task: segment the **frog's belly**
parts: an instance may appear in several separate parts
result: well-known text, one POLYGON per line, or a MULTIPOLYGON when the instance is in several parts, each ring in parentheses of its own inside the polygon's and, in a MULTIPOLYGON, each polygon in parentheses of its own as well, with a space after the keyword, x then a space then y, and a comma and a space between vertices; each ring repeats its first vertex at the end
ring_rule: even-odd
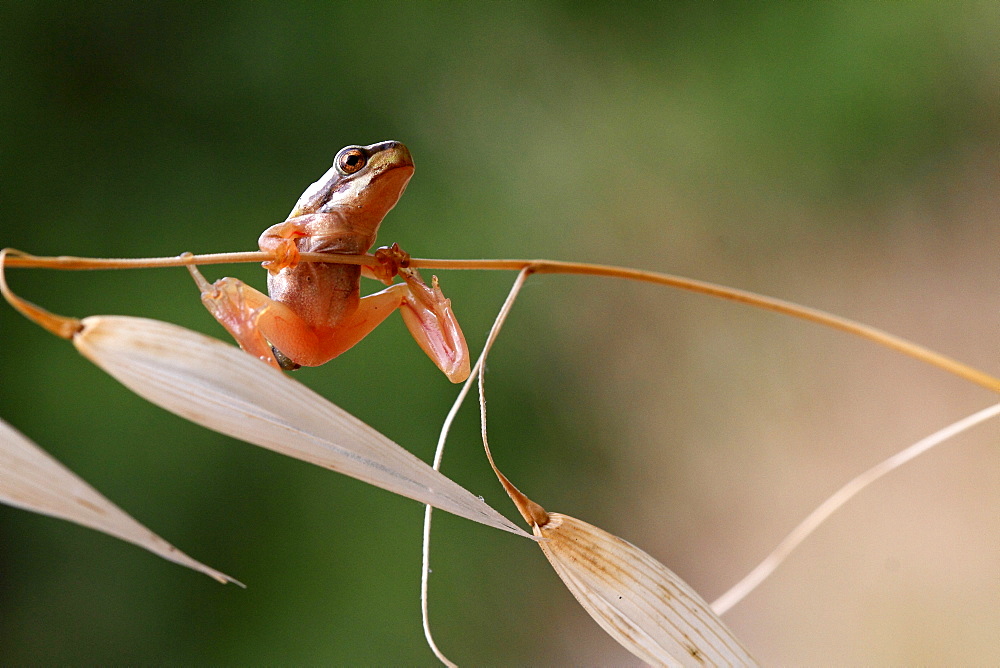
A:
POLYGON ((276 275, 268 277, 268 291, 271 298, 288 306, 309 326, 315 330, 333 328, 356 310, 358 306, 361 269, 356 265, 302 262, 294 268, 283 269, 276 275))

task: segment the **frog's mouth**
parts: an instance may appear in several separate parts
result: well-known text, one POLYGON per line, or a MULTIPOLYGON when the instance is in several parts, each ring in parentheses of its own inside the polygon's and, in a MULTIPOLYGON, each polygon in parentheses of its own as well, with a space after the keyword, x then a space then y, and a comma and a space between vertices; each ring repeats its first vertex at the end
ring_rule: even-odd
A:
POLYGON ((339 199, 361 203, 364 208, 374 211, 379 209, 383 216, 394 207, 403 193, 414 172, 413 160, 406 146, 397 141, 386 141, 367 147, 370 154, 368 166, 356 175, 345 180, 343 189, 337 188, 344 195, 339 199))
POLYGON ((398 168, 408 167, 411 171, 414 165, 412 157, 407 147, 400 142, 391 140, 371 145, 365 148, 369 154, 369 167, 379 162, 384 162, 391 163, 398 168))
POLYGON ((397 186, 401 194, 414 171, 414 165, 412 157, 406 146, 393 140, 369 146, 371 152, 368 165, 362 177, 379 184, 382 180, 387 182, 384 187, 397 186))

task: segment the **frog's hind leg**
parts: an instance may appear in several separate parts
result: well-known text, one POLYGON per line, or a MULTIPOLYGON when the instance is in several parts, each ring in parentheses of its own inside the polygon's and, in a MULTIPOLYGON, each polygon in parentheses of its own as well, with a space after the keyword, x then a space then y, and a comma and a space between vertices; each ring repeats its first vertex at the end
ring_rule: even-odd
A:
MULTIPOLYGON (((406 282, 394 284, 379 292, 362 298, 354 311, 334 326, 318 333, 319 346, 313 351, 305 351, 301 357, 290 355, 295 361, 307 366, 317 365, 339 355, 360 341, 394 311, 399 309, 412 336, 431 359, 453 382, 462 382, 470 375, 469 353, 464 337, 451 309, 450 301, 444 297, 435 279, 430 287, 424 284, 416 270, 400 269, 399 273, 406 282)), ((286 354, 292 352, 279 345, 286 354)))
POLYGON ((409 331, 420 347, 452 382, 463 382, 470 375, 470 356, 464 336, 451 308, 451 302, 442 294, 435 276, 431 286, 426 285, 414 269, 400 269, 399 274, 406 282, 394 284, 384 290, 361 299, 356 311, 339 325, 335 336, 326 342, 324 356, 331 357, 338 355, 359 341, 387 317, 389 313, 398 308, 409 331))
POLYGON ((278 326, 297 332, 301 337, 315 339, 315 335, 302 319, 285 305, 275 301, 257 290, 234 278, 226 277, 210 284, 193 264, 187 267, 201 293, 202 302, 215 319, 227 329, 243 350, 277 368, 294 368, 294 363, 282 354, 276 355, 267 335, 278 326))
POLYGON ((446 298, 440 289, 437 277, 432 275, 431 286, 426 285, 417 270, 409 268, 400 268, 399 273, 406 287, 406 296, 400 310, 406 326, 417 343, 454 384, 465 381, 470 376, 470 353, 463 333, 451 307, 451 300, 446 298))

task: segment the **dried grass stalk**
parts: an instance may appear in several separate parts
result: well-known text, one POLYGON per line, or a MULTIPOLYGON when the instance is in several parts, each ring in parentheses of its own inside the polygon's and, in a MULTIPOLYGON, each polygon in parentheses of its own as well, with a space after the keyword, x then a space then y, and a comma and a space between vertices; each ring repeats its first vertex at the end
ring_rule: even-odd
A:
POLYGON ((480 499, 380 433, 296 381, 234 347, 185 328, 154 320, 121 316, 96 316, 83 319, 72 340, 80 352, 135 393, 178 415, 215 431, 345 474, 374 485, 483 524, 528 537, 526 533, 480 499))
POLYGON ((234 579, 191 558, 155 534, 126 513, 4 421, 0 420, 0 502, 31 511, 67 520, 105 533, 144 548, 168 560, 201 572, 221 582, 240 583, 234 579))

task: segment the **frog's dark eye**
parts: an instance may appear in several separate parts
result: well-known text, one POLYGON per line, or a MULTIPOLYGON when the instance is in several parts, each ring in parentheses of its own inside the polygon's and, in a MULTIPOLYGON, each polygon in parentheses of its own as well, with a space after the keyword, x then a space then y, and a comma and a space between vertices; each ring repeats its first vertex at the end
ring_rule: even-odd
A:
POLYGON ((338 171, 345 175, 349 175, 355 173, 364 167, 367 162, 367 157, 363 150, 359 148, 345 148, 337 156, 335 160, 338 171))

